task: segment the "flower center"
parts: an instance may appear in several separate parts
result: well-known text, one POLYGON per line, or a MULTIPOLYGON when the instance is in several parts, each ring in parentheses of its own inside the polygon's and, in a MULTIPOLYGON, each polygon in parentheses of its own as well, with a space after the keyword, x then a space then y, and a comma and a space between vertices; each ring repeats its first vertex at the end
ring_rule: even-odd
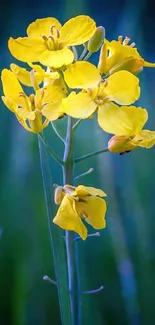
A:
POLYGON ((58 29, 57 29, 55 25, 52 25, 50 28, 49 34, 47 38, 47 36, 43 34, 42 37, 46 46, 48 50, 52 51, 59 50, 63 48, 63 44, 61 40, 60 39, 60 33, 58 29))

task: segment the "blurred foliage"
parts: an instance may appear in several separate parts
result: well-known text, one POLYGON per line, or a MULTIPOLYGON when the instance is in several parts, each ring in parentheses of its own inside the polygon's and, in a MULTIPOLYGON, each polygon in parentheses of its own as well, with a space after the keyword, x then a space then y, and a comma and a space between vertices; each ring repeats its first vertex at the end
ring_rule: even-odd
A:
MULTIPOLYGON (((82 302, 83 310, 83 325, 153 325, 155 317, 154 301, 155 297, 155 246, 154 242, 155 220, 155 207, 154 202, 155 184, 154 161, 155 149, 149 150, 138 149, 129 154, 122 156, 106 153, 98 157, 93 158, 77 165, 75 171, 76 175, 94 166, 95 171, 82 180, 85 184, 103 188, 107 193, 108 212, 106 217, 107 226, 101 233, 101 237, 90 238, 85 242, 79 241, 79 255, 81 279, 83 290, 90 290, 104 285, 104 290, 91 296, 85 295, 82 302)), ((0 223, 0 325, 44 325, 49 324, 60 325, 60 317, 56 288, 47 282, 43 281, 43 276, 47 274, 54 279, 54 269, 51 249, 41 175, 37 136, 26 132, 18 123, 13 116, 0 101, 0 140, 1 148, 0 171, 0 200, 1 204, 0 223)), ((70 0, 52 1, 33 1, 27 0, 10 2, 7 0, 2 3, 1 18, 0 69, 7 68, 11 62, 18 62, 10 56, 7 46, 7 41, 10 36, 16 37, 25 35, 25 30, 28 24, 35 19, 51 15, 56 17, 63 22, 74 15, 87 14, 93 17, 99 25, 105 25, 107 39, 115 38, 120 34, 131 37, 136 43, 140 53, 148 61, 155 61, 155 44, 152 40, 155 16, 151 6, 151 0, 121 0, 103 1, 97 0, 93 3, 89 0, 75 2, 70 0)), ((82 155, 106 146, 108 136, 98 127, 96 119, 82 122, 76 132, 75 151, 77 156, 82 155)), ((148 109, 150 116, 147 127, 155 130, 154 92, 155 78, 155 71, 147 69, 140 75, 142 94, 138 104, 148 109)), ((53 133, 50 126, 46 132, 50 142, 57 153, 62 153, 62 145, 53 133)), ((61 168, 50 159, 53 182, 60 184, 62 180, 61 168)), ((97 63, 98 56, 94 54, 92 62, 97 63)), ((63 132, 65 121, 60 121, 60 125, 63 132)), ((51 183, 51 196, 53 188, 51 183)))

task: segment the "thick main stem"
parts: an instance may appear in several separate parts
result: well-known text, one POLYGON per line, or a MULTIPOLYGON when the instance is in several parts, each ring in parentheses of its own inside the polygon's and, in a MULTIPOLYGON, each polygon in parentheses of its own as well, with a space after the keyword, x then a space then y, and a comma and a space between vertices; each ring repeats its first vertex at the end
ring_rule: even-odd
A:
MULTIPOLYGON (((72 325, 78 325, 78 312, 79 304, 77 294, 77 285, 76 276, 75 261, 74 232, 70 231, 66 231, 66 251, 67 255, 68 273, 68 286, 70 302, 71 313, 72 321, 72 325)), ((68 117, 68 124, 67 129, 66 142, 64 156, 63 163, 64 161, 63 170, 63 183, 72 185, 74 177, 73 178, 74 170, 73 149, 73 132, 72 128, 73 124, 72 118, 68 117)))

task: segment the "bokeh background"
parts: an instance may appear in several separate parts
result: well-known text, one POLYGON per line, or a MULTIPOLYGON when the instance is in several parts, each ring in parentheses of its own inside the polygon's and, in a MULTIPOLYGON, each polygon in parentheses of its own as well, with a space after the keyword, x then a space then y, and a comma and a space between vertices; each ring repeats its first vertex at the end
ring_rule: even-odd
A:
MULTIPOLYGON (((88 239, 86 242, 79 242, 79 258, 81 278, 83 290, 90 290, 104 285, 104 290, 97 294, 84 296, 82 301, 83 309, 83 325, 151 325, 155 324, 155 216, 155 175, 154 170, 155 148, 148 150, 138 149, 129 154, 121 156, 107 153, 80 163, 75 170, 76 175, 93 167, 96 171, 82 180, 85 184, 100 187, 107 193, 108 210, 106 215, 107 227, 101 231, 101 236, 88 239)), ((19 124, 13 116, 0 101, 0 240, 0 325, 60 325, 60 318, 58 300, 56 288, 47 282, 43 281, 43 276, 47 274, 54 279, 54 268, 49 236, 40 165, 37 136, 26 132, 19 124)), ((9 68, 9 64, 16 61, 9 52, 7 46, 7 41, 10 36, 14 37, 23 36, 29 23, 38 18, 50 16, 55 16, 62 22, 78 14, 88 14, 96 21, 97 25, 103 25, 106 30, 106 36, 109 40, 116 39, 118 35, 129 36, 136 44, 141 55, 148 61, 155 62, 155 43, 154 39, 155 25, 155 12, 152 0, 80 0, 76 1, 66 0, 37 0, 13 0, 6 0, 2 2, 0 16, 0 69, 9 68)), ((106 146, 108 137, 97 125, 95 120, 83 122, 77 131, 75 144, 77 156, 88 153, 106 146)), ((150 117, 146 128, 155 129, 155 70, 147 68, 140 75, 142 93, 138 104, 148 109, 150 117)), ((52 182, 61 182, 61 171, 51 159, 50 164, 51 168, 52 182)), ((57 153, 61 153, 62 145, 49 128, 47 135, 57 153)), ((94 55, 90 61, 97 64, 98 56, 94 55)), ((59 125, 63 129, 62 120, 59 125)))

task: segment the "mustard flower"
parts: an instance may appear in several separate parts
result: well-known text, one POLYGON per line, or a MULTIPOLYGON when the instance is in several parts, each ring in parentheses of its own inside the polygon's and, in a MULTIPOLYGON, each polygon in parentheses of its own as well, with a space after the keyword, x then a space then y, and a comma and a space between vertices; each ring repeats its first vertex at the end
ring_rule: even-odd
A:
POLYGON ((82 239, 85 240, 87 236, 87 229, 82 220, 84 220, 89 224, 95 229, 103 229, 106 225, 105 217, 106 209, 106 201, 101 197, 105 197, 106 195, 102 190, 91 187, 87 187, 82 185, 75 187, 68 185, 63 186, 56 188, 55 195, 55 203, 60 205, 56 215, 53 220, 53 222, 62 228, 66 230, 71 230, 77 232, 82 239))
POLYGON ((72 63, 74 59, 74 55, 72 51, 69 47, 72 46, 83 44, 91 38, 95 32, 96 28, 96 25, 93 19, 88 16, 80 15, 68 20, 62 27, 59 21, 55 18, 50 17, 39 19, 29 25, 27 29, 27 33, 28 37, 14 39, 10 38, 8 45, 11 53, 15 58, 21 61, 26 62, 39 62, 46 66, 54 67, 55 68, 59 68, 65 65, 72 63))
MULTIPOLYGON (((63 109, 66 114, 75 118, 80 118, 82 119, 90 117, 96 110, 98 114, 98 122, 102 129, 106 131, 108 130, 108 126, 109 120, 113 116, 113 123, 116 124, 114 111, 118 106, 114 102, 120 105, 129 105, 136 101, 139 97, 140 93, 139 83, 139 79, 128 71, 120 71, 115 73, 108 78, 106 80, 102 81, 99 71, 95 66, 88 62, 79 62, 69 65, 64 74, 65 80, 70 88, 79 88, 84 89, 77 94, 73 92, 66 98, 62 100, 63 109)), ((121 107, 118 108, 121 110, 121 107)))
POLYGON ((135 43, 131 43, 129 46, 130 38, 126 37, 123 42, 123 40, 122 36, 119 36, 117 41, 114 40, 110 42, 109 41, 105 39, 103 45, 101 49, 99 61, 98 68, 101 73, 107 74, 111 74, 117 71, 122 70, 127 70, 135 74, 136 74, 142 71, 144 66, 145 67, 155 67, 155 63, 150 63, 144 60, 140 55, 135 47, 135 43))
POLYGON ((1 80, 2 78, 3 91, 5 96, 2 96, 2 99, 5 105, 13 112, 20 123, 26 130, 34 133, 38 133, 42 131, 49 123, 49 119, 42 117, 48 115, 48 111, 50 110, 50 116, 51 120, 55 120, 59 118, 63 114, 61 110, 61 99, 66 96, 61 87, 49 85, 36 91, 36 94, 32 94, 28 97, 24 92, 18 80, 12 71, 5 69, 2 72, 1 80))
POLYGON ((143 127, 148 119, 148 115, 147 110, 139 107, 129 106, 131 107, 123 106, 121 109, 115 108, 115 118, 116 124, 113 123, 113 119, 109 119, 108 130, 109 133, 116 134, 108 141, 108 147, 111 152, 118 153, 123 153, 128 152, 137 148, 137 147, 150 148, 155 144, 155 131, 151 131, 143 129, 143 127))

